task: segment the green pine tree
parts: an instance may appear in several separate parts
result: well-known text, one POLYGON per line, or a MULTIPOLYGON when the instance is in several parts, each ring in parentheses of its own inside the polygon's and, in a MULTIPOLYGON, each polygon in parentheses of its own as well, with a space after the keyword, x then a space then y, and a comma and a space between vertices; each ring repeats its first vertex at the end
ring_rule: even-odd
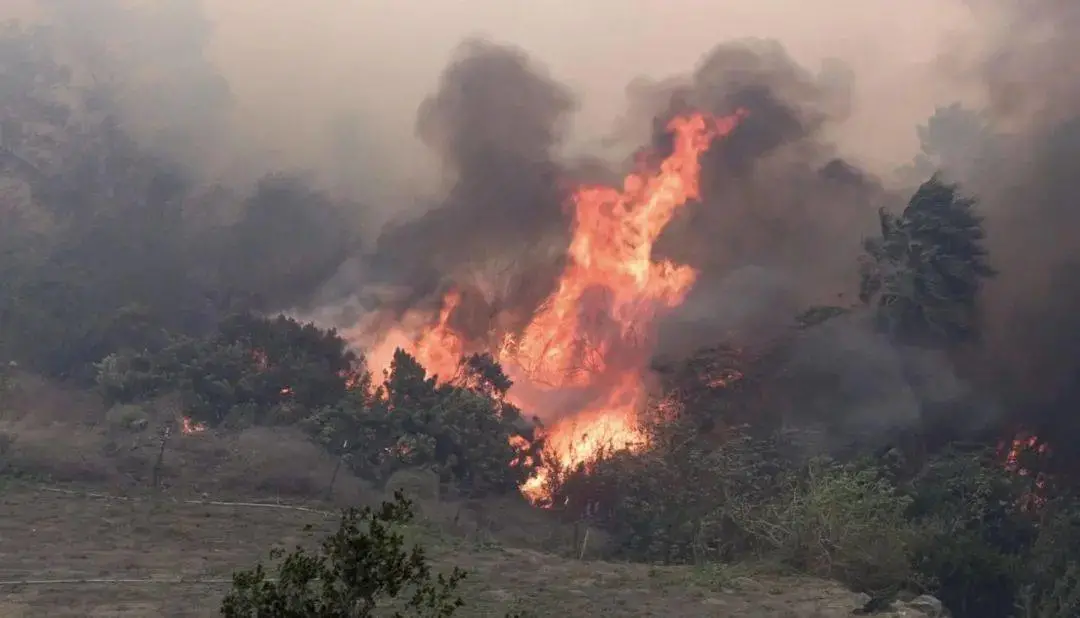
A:
POLYGON ((983 281, 995 275, 983 243, 985 236, 981 218, 975 212, 976 200, 959 195, 957 185, 945 183, 936 174, 916 191, 900 216, 880 211, 881 235, 864 241, 865 254, 861 264, 860 300, 875 309, 878 322, 882 329, 897 339, 912 344, 946 346, 975 340, 979 337, 978 296, 983 281))

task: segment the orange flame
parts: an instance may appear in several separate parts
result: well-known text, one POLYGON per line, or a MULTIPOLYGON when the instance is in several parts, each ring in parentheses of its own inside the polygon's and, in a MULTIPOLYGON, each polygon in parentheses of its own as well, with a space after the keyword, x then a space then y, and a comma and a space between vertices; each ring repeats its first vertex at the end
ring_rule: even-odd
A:
POLYGON ((444 381, 455 374, 464 351, 463 339, 455 332, 449 324, 450 317, 460 304, 462 296, 455 289, 444 297, 437 321, 434 326, 421 326, 419 335, 411 336, 410 331, 413 327, 408 323, 423 319, 418 312, 411 312, 405 316, 401 325, 396 326, 381 336, 381 340, 367 352, 366 359, 369 366, 375 368, 389 368, 395 351, 400 348, 409 352, 429 373, 439 375, 444 381))
POLYGON ((181 420, 181 430, 183 434, 190 435, 203 432, 207 429, 206 425, 193 420, 189 417, 184 416, 181 420))
MULTIPOLYGON (((1040 440, 1037 435, 1021 432, 1013 438, 1005 455, 1004 466, 1007 471, 1024 477, 1032 476, 1032 471, 1023 465, 1020 459, 1025 454, 1033 454, 1040 459, 1049 454, 1049 447, 1047 443, 1040 440)), ((1036 510, 1044 505, 1046 501, 1044 494, 1046 487, 1046 477, 1043 472, 1037 472, 1034 477, 1032 490, 1022 497, 1020 506, 1024 510, 1036 510)))
MULTIPOLYGON (((667 127, 674 137, 672 153, 655 170, 634 172, 625 178, 622 189, 584 186, 573 195, 574 220, 568 262, 553 291, 519 335, 506 335, 495 345, 484 346, 493 353, 515 384, 508 396, 509 402, 545 421, 547 445, 565 469, 586 462, 603 448, 633 448, 643 441, 635 420, 646 400, 646 376, 652 327, 659 312, 681 304, 698 276, 693 267, 652 259, 653 246, 681 206, 699 197, 700 158, 715 138, 729 134, 745 114, 741 112, 720 119, 701 114, 675 118, 667 127)), ((437 322, 417 329, 409 324, 419 318, 411 313, 370 348, 367 356, 370 367, 388 367, 397 347, 410 351, 425 368, 447 381, 455 372, 467 345, 463 337, 448 324, 462 298, 455 290, 444 298, 437 322)), ((521 488, 525 495, 535 500, 543 497, 543 487, 551 472, 544 470, 521 488)))

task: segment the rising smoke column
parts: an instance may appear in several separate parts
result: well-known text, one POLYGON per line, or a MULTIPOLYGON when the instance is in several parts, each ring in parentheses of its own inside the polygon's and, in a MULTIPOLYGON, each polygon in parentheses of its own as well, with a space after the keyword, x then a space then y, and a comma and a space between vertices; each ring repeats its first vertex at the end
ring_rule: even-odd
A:
POLYGON ((1080 244, 1074 231, 1080 226, 1080 210, 1075 206, 1080 189, 1080 70, 1072 59, 1078 51, 1076 34, 1080 25, 1080 4, 1063 0, 982 0, 972 3, 993 34, 989 53, 976 64, 990 102, 986 113, 1001 143, 990 164, 970 181, 970 189, 982 199, 991 255, 1001 275, 987 288, 987 343, 972 362, 982 379, 1004 394, 1014 413, 1017 428, 1052 437, 1056 461, 1080 468, 1080 451, 1068 447, 1080 437, 1080 421, 1075 411, 1080 403, 1080 254, 1080 244))
POLYGON ((663 353, 682 355, 705 342, 729 339, 734 331, 771 331, 811 304, 851 304, 858 283, 857 262, 862 238, 876 231, 878 208, 902 201, 888 193, 876 178, 843 159, 826 136, 827 129, 845 121, 851 109, 852 73, 838 61, 828 62, 816 73, 799 64, 775 41, 748 40, 721 43, 711 50, 691 73, 653 82, 639 80, 629 88, 630 112, 624 123, 631 127, 654 125, 652 141, 661 152, 669 138, 662 129, 668 119, 686 109, 699 109, 721 115, 742 107, 752 112, 724 141, 724 148, 707 152, 702 159, 701 199, 685 209, 665 231, 657 246, 658 253, 681 263, 692 263, 700 272, 699 281, 683 305, 663 324, 663 353), (746 293, 732 298, 729 279, 741 279, 751 270, 755 280, 770 283, 758 291, 739 285, 746 293), (755 314, 776 316, 754 327, 745 317, 755 314), (782 305, 775 304, 779 294, 785 299, 782 305))
MULTIPOLYGON (((518 49, 475 40, 465 42, 442 75, 436 92, 421 104, 417 120, 417 134, 438 155, 452 183, 445 199, 420 218, 392 225, 379 239, 373 267, 389 273, 391 279, 408 282, 417 294, 432 294, 445 276, 456 275, 469 266, 524 253, 525 249, 544 242, 565 246, 569 220, 563 206, 569 191, 560 182, 563 172, 555 159, 576 103, 568 90, 547 76, 518 49), (420 290, 415 283, 428 282, 420 290)), ((536 303, 549 291, 542 283, 526 302, 536 303)), ((536 264, 527 264, 518 270, 535 270, 536 264)))

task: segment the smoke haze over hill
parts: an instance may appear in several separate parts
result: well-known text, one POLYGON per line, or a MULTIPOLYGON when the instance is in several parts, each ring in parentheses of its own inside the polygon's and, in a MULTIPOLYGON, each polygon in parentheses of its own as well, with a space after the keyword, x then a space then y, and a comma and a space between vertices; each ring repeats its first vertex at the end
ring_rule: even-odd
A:
MULTIPOLYGON (((46 25, 80 85, 110 93, 114 118, 146 150, 178 164, 193 185, 246 193, 266 172, 299 171, 307 189, 261 184, 265 203, 313 201, 332 214, 284 225, 274 209, 248 220, 252 230, 236 248, 248 257, 231 261, 218 280, 245 281, 265 309, 302 308, 346 327, 375 308, 383 321, 418 307, 433 311, 450 281, 466 289, 464 319, 476 333, 490 328, 493 314, 531 312, 550 291, 563 262, 570 224, 565 198, 583 181, 616 184, 644 145, 666 150, 664 122, 690 108, 725 115, 741 107, 751 112, 740 127, 703 159, 702 198, 679 213, 658 241, 657 253, 700 270, 699 281, 683 306, 666 320, 670 348, 748 329, 749 307, 790 308, 852 302, 860 239, 875 231, 877 207, 901 205, 909 186, 893 173, 919 152, 918 126, 939 107, 957 101, 984 111, 987 130, 1008 142, 990 166, 966 172, 965 187, 981 196, 1000 280, 989 290, 989 342, 999 360, 1019 353, 1018 390, 1037 378, 1065 384, 1073 372, 1059 361, 1060 333, 1080 332, 1056 274, 1080 253, 1062 231, 1071 229, 1072 157, 1080 80, 1068 64, 1078 9, 1064 0, 1025 3, 837 0, 816 4, 785 0, 757 3, 641 0, 631 13, 619 2, 518 4, 485 0, 440 4, 413 2, 342 3, 313 10, 302 4, 235 0, 89 1, 79 3, 22 1, 0 14, 46 25), (301 258, 275 255, 269 235, 302 229, 311 244, 301 258), (269 272, 294 270, 287 285, 249 274, 260 263, 269 272), (1017 315, 1032 324, 1033 339, 1017 342, 1017 315), (1016 269, 1021 264, 1038 264, 1036 277, 1016 269)), ((262 202, 211 192, 185 200, 216 214, 262 202)), ((974 146, 939 164, 958 171, 987 152, 974 146)))

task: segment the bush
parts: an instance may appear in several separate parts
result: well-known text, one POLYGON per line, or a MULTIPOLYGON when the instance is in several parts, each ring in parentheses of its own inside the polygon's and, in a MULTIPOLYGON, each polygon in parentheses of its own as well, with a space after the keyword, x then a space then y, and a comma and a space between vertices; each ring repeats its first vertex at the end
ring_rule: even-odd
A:
POLYGON ((1062 618, 1080 615, 1080 563, 1076 560, 1080 552, 1080 507, 1075 500, 1067 497, 1045 502, 1040 509, 1037 536, 1026 561, 1025 580, 1018 593, 1019 618, 1062 618))
POLYGON ((910 556, 914 532, 905 514, 912 500, 903 495, 875 468, 865 465, 844 464, 815 458, 804 469, 783 474, 774 497, 761 507, 739 514, 738 522, 784 563, 802 572, 838 580, 872 596, 889 596, 911 581, 910 556))
POLYGON ((914 566, 937 596, 959 617, 974 616, 990 618, 1010 616, 1026 577, 1026 555, 1036 539, 1036 522, 1032 514, 1022 510, 1026 479, 1007 473, 991 452, 966 453, 951 451, 930 460, 911 483, 912 506, 908 514, 919 530, 913 556, 914 566))
POLYGON ((319 551, 314 553, 298 548, 286 555, 280 550, 271 550, 271 560, 277 562, 272 579, 262 564, 234 574, 232 588, 223 601, 221 611, 226 618, 326 618, 374 616, 380 607, 393 606, 398 615, 449 617, 464 603, 455 591, 466 573, 455 567, 449 576, 433 575, 425 551, 419 547, 408 549, 399 528, 413 520, 412 504, 398 492, 393 502, 384 502, 379 509, 347 510, 342 514, 339 529, 322 543, 319 551))
POLYGON ((307 423, 310 429, 328 449, 344 457, 352 470, 362 478, 384 483, 397 471, 408 468, 420 468, 433 471, 443 483, 453 483, 468 496, 513 492, 535 472, 541 443, 532 440, 531 425, 522 418, 520 411, 502 399, 510 383, 490 358, 477 357, 466 359, 465 370, 459 380, 439 386, 410 355, 398 349, 386 380, 378 389, 356 388, 338 404, 321 409, 307 423))
POLYGON ((666 446, 655 444, 644 452, 634 453, 623 450, 600 453, 595 459, 570 471, 555 483, 552 501, 571 517, 586 517, 611 535, 617 557, 650 562, 685 563, 731 559, 747 550, 748 537, 738 528, 732 515, 761 498, 771 478, 765 466, 766 446, 738 436, 712 449, 695 442, 666 446))
POLYGON ((346 342, 332 330, 325 330, 284 317, 266 318, 249 315, 237 315, 223 321, 215 334, 204 338, 177 337, 161 350, 112 354, 97 364, 97 384, 104 397, 111 403, 128 403, 142 401, 173 391, 179 392, 186 413, 197 421, 213 426, 228 420, 234 424, 241 418, 257 423, 286 423, 298 421, 315 409, 336 403, 344 396, 357 371, 358 358, 346 348, 346 342))
POLYGON ((149 415, 142 405, 128 404, 119 404, 109 409, 106 415, 106 420, 110 426, 134 432, 138 432, 146 429, 149 423, 149 415))
POLYGON ((1071 562, 1061 576, 1050 576, 1051 581, 1049 586, 1041 586, 1034 584, 1027 584, 1021 589, 1017 605, 1017 618, 1071 618, 1080 615, 1080 564, 1071 562))

